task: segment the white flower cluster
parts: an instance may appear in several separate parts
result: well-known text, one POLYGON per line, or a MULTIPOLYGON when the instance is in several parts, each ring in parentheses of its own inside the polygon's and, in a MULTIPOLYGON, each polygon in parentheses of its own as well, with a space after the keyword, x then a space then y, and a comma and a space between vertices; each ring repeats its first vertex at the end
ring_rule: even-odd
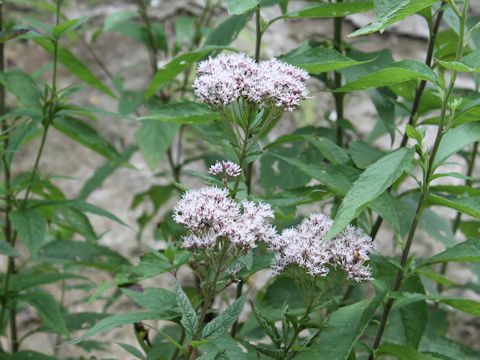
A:
POLYGON ((220 238, 228 239, 234 246, 244 251, 254 248, 258 241, 271 242, 276 235, 276 231, 268 220, 274 217, 271 208, 268 204, 244 201, 240 204, 229 197, 228 190, 214 187, 207 187, 203 189, 187 191, 174 209, 174 220, 188 229, 190 234, 184 237, 182 245, 189 249, 212 249, 220 238))
POLYGON ((264 106, 274 105, 285 110, 292 111, 300 102, 308 96, 308 91, 306 87, 306 82, 309 77, 307 72, 294 66, 285 63, 273 58, 258 64, 244 54, 222 54, 214 58, 209 58, 198 65, 198 74, 193 85, 196 96, 203 102, 213 107, 228 105, 241 97, 249 102, 264 106))
POLYGON ((332 220, 328 216, 321 214, 312 214, 296 227, 284 230, 281 234, 268 244, 276 252, 273 267, 276 272, 281 272, 291 265, 296 265, 305 269, 307 273, 313 276, 325 276, 331 268, 342 268, 346 273, 348 278, 358 282, 371 279, 371 269, 364 263, 369 260, 369 256, 373 249, 373 242, 371 238, 355 227, 349 226, 342 232, 329 241, 325 241, 325 236, 332 224, 332 220))
POLYGON ((216 175, 225 175, 229 177, 236 177, 240 176, 242 171, 241 167, 237 164, 231 161, 217 161, 214 165, 210 166, 209 170, 209 174, 216 175))

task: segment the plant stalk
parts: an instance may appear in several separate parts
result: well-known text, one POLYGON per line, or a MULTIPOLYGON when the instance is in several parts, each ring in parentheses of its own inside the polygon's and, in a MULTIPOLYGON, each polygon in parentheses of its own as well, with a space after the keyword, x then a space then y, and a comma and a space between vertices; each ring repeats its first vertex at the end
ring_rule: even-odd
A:
MULTIPOLYGON (((441 7, 437 15, 435 22, 431 31, 428 46, 425 64, 431 68, 433 67, 433 63, 432 63, 435 44, 441 21, 443 17, 444 12, 443 7, 445 2, 441 2, 441 7)), ((416 90, 414 99, 409 117, 408 124, 412 126, 415 126, 420 103, 422 96, 427 84, 426 80, 422 80, 416 90)), ((379 216, 376 220, 373 226, 370 235, 374 240, 378 232, 384 219, 379 216)), ((408 137, 406 131, 405 131, 401 141, 400 148, 406 147, 408 141, 408 137)), ((391 186, 388 190, 390 192, 392 188, 391 186)))
MULTIPOLYGON (((465 182, 465 186, 471 186, 472 182, 470 178, 473 174, 473 170, 475 169, 475 163, 479 145, 479 142, 475 142, 471 151, 470 156, 467 161, 467 170, 466 174, 469 178, 465 182)), ((462 213, 458 211, 452 225, 452 231, 455 236, 459 228, 461 223, 462 213)), ((442 263, 440 271, 441 275, 445 275, 448 267, 448 263, 442 263)), ((439 283, 437 287, 438 294, 443 292, 443 284, 439 283)))
MULTIPOLYGON (((457 73, 454 69, 451 74, 449 85, 443 99, 441 109, 440 119, 433 147, 429 157, 427 168, 424 174, 424 180, 422 186, 422 192, 418 202, 416 212, 410 228, 405 246, 403 250, 400 265, 400 269, 398 270, 392 292, 396 292, 400 289, 406 270, 410 250, 416 230, 425 206, 425 201, 428 196, 431 178, 435 168, 434 161, 444 134, 447 113, 449 101, 454 89, 457 73)), ((394 298, 389 298, 385 306, 375 340, 372 348, 373 352, 369 355, 369 360, 373 360, 375 351, 379 346, 381 342, 390 312, 394 303, 394 298)), ((469 0, 464 0, 462 15, 460 19, 460 29, 459 40, 455 60, 461 58, 464 47, 463 43, 464 39, 467 14, 469 0)))
MULTIPOLYGON (((342 147, 343 141, 343 130, 339 123, 344 117, 344 93, 334 92, 333 94, 335 103, 336 117, 336 141, 338 146, 342 147)), ((334 34, 333 45, 335 50, 340 53, 342 52, 342 31, 343 17, 334 17, 334 34)), ((337 89, 342 86, 342 75, 340 72, 334 71, 334 88, 337 89)), ((337 3, 340 3, 344 0, 337 0, 337 3)))

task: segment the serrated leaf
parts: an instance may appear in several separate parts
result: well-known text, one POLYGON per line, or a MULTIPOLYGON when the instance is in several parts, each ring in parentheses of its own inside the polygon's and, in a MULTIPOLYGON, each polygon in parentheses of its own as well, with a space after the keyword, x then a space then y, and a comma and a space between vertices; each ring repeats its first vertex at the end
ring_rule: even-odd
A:
POLYGON ((429 258, 421 262, 417 267, 418 268, 423 266, 435 264, 439 263, 458 262, 480 262, 480 239, 470 239, 449 248, 444 251, 429 258))
POLYGON ((146 320, 163 320, 163 314, 153 311, 147 311, 145 312, 133 313, 121 314, 113 315, 101 320, 88 330, 84 334, 78 338, 67 342, 67 344, 77 344, 83 341, 88 338, 92 337, 98 334, 103 333, 120 326, 146 320))
POLYGON ((378 31, 382 32, 393 24, 410 16, 436 3, 436 0, 375 0, 375 5, 377 17, 377 21, 369 24, 363 27, 349 35, 351 37, 369 34, 378 31))
POLYGON ((248 12, 241 15, 235 15, 228 18, 211 31, 205 41, 205 45, 215 46, 226 46, 231 44, 237 37, 240 32, 246 25, 252 17, 252 12, 248 12))
POLYGON ((0 32, 0 43, 3 43, 13 39, 26 33, 30 31, 30 29, 26 28, 14 28, 14 29, 3 31, 0 32))
POLYGON ((455 197, 451 196, 445 197, 434 194, 429 194, 428 199, 428 203, 432 205, 438 205, 447 207, 453 209, 471 216, 476 218, 480 218, 480 196, 459 197, 455 197))
POLYGON ((161 87, 175 78, 179 74, 196 62, 203 58, 213 51, 222 49, 224 47, 210 46, 204 48, 185 53, 178 56, 173 59, 167 64, 160 68, 153 78, 145 94, 145 98, 148 99, 154 95, 161 87))
POLYGON ((59 24, 55 26, 52 30, 53 35, 58 39, 62 37, 62 35, 79 27, 86 23, 90 18, 87 16, 83 16, 76 19, 74 19, 68 20, 59 24))
POLYGON ((21 71, 17 70, 12 70, 10 71, 0 73, 0 83, 10 92, 16 97, 20 104, 27 108, 35 109, 40 111, 42 107, 41 104, 42 94, 32 76, 21 71))
POLYGON ((202 122, 206 122, 216 120, 220 118, 220 113, 213 111, 206 105, 188 101, 167 104, 166 105, 158 106, 151 108, 148 115, 138 118, 142 121, 148 120, 149 121, 153 120, 163 122, 169 122, 179 124, 194 124, 202 122))
POLYGON ((334 219, 334 223, 326 235, 326 239, 330 239, 339 232, 355 218, 363 209, 367 204, 375 199, 388 189, 403 173, 412 162, 414 153, 411 149, 403 148, 386 155, 368 167, 359 177, 345 195, 334 219))
POLYGON ((246 295, 244 295, 234 301, 228 308, 217 317, 213 319, 213 320, 206 324, 202 332, 202 338, 214 338, 219 336, 225 334, 228 330, 235 322, 242 311, 245 303, 246 295))
POLYGON ((10 220, 14 229, 18 232, 19 238, 28 249, 33 257, 36 257, 46 236, 47 224, 45 220, 39 212, 33 209, 24 209, 10 213, 10 220))
POLYGON ((245 13, 253 9, 259 4, 259 0, 227 0, 227 7, 229 14, 238 15, 244 14, 245 13))
POLYGON ((92 150, 110 160, 117 160, 120 156, 116 149, 103 137, 99 134, 97 130, 84 121, 78 119, 67 117, 66 118, 61 117, 54 119, 53 125, 56 129, 73 140, 92 150))
POLYGON ((381 355, 391 355, 395 356, 399 360, 440 360, 441 358, 436 357, 432 355, 423 353, 413 348, 403 345, 391 343, 384 343, 376 352, 376 354, 381 355))
POLYGON ((358 13, 365 12, 373 8, 373 1, 367 0, 361 0, 357 1, 342 2, 332 3, 325 3, 303 9, 285 14, 285 17, 289 18, 304 17, 342 17, 353 14, 358 13))
POLYGON ((471 144, 477 141, 480 141, 480 122, 468 122, 460 125, 452 129, 449 129, 443 137, 434 161, 434 166, 438 166, 451 156, 471 144))
POLYGON ((0 240, 0 254, 5 255, 11 257, 17 257, 19 256, 19 252, 7 242, 3 240, 0 240))
POLYGON ((446 69, 453 70, 461 72, 480 72, 480 50, 476 50, 456 61, 448 61, 438 60, 439 64, 446 68, 446 69))
POLYGON ((165 316, 169 316, 174 317, 180 314, 177 307, 176 294, 172 292, 165 289, 159 288, 146 288, 141 291, 129 290, 127 287, 121 290, 125 295, 137 304, 149 310, 156 311, 160 312, 161 311, 165 312, 165 316))
POLYGON ((382 68, 357 79, 346 84, 337 90, 339 92, 344 92, 361 90, 380 87, 390 86, 412 80, 423 80, 435 83, 436 81, 436 75, 433 70, 423 63, 412 60, 405 60, 389 64, 382 68))
POLYGON ((376 309, 381 303, 383 299, 383 294, 375 298, 371 301, 363 301, 342 307, 332 313, 327 322, 327 327, 323 330, 318 344, 313 345, 311 349, 301 353, 296 358, 301 360, 318 359, 347 359, 354 345, 362 335, 374 314, 376 309))
MULTIPOLYGON (((114 98, 115 96, 108 86, 103 83, 89 68, 68 49, 64 47, 58 47, 58 61, 75 76, 88 84, 94 88, 114 98)), ((34 41, 45 49, 48 53, 53 54, 54 50, 53 43, 48 40, 40 38, 35 38, 34 41)))
POLYGON ((53 296, 45 292, 30 292, 26 294, 22 295, 21 300, 27 302, 36 309, 38 313, 44 324, 54 331, 63 335, 68 336, 69 332, 62 314, 59 305, 53 296))
POLYGON ((192 335, 196 332, 198 324, 198 317, 190 301, 185 293, 178 283, 175 288, 175 292, 178 305, 182 314, 181 324, 184 327, 188 334, 192 335))
POLYGON ((137 131, 136 137, 138 146, 144 158, 150 167, 154 168, 158 165, 164 156, 179 128, 179 124, 163 122, 155 120, 143 120, 137 131))
POLYGON ((280 57, 281 60, 301 68, 312 74, 319 74, 323 72, 327 72, 353 66, 364 63, 352 59, 339 53, 333 49, 320 46, 308 47, 310 46, 301 46, 301 47, 292 51, 287 54, 280 57))

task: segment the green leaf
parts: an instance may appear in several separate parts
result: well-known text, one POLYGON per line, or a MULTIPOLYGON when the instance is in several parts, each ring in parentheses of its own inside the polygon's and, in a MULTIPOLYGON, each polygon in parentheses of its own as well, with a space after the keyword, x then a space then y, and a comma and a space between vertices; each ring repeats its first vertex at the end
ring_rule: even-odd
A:
POLYGON ((175 78, 180 73, 191 66, 194 63, 202 59, 213 51, 223 49, 223 47, 210 46, 204 48, 185 53, 178 56, 173 59, 167 64, 158 70, 158 71, 154 76, 145 94, 145 98, 148 99, 154 95, 161 87, 175 78))
POLYGON ((157 166, 164 156, 179 128, 178 124, 172 123, 162 122, 155 120, 142 120, 136 135, 137 143, 142 154, 149 166, 153 168, 157 166))
POLYGON ((126 288, 121 291, 133 301, 137 304, 149 310, 165 313, 165 318, 173 318, 179 315, 179 312, 177 307, 176 294, 172 292, 165 289, 159 288, 147 288, 140 291, 130 290, 126 288))
POLYGON ((3 31, 0 32, 0 43, 3 43, 13 39, 26 33, 31 30, 27 28, 14 28, 14 29, 3 31))
POLYGON ((107 15, 104 20, 102 32, 107 32, 113 29, 118 25, 136 16, 138 14, 134 11, 120 11, 122 12, 117 12, 107 15))
POLYGON ((255 306, 253 302, 251 302, 251 305, 252 311, 257 321, 261 327, 272 340, 276 345, 280 344, 281 339, 277 329, 274 322, 269 319, 261 313, 259 309, 255 306))
POLYGON ((119 155, 119 158, 112 161, 108 160, 102 165, 96 169, 94 173, 84 184, 78 196, 78 198, 82 200, 86 200, 90 196, 92 192, 99 188, 107 178, 111 175, 120 167, 127 163, 133 153, 137 150, 137 146, 129 146, 123 153, 119 155))
POLYGON ((480 50, 476 50, 463 57, 457 61, 447 61, 437 60, 441 65, 447 69, 452 70, 463 72, 480 72, 480 50))
POLYGON ((480 262, 480 239, 469 239, 452 247, 421 262, 417 267, 418 268, 423 266, 435 264, 439 263, 458 262, 480 262))
POLYGON ((42 107, 41 103, 42 95, 34 79, 29 75, 21 71, 15 70, 0 73, 0 83, 10 92, 14 95, 22 106, 26 108, 31 108, 40 111, 42 107))
POLYGON ((198 324, 198 317, 189 299, 179 284, 176 284, 175 291, 177 303, 179 307, 182 314, 181 324, 184 327, 188 334, 192 335, 195 334, 198 324))
POLYGON ((3 240, 0 240, 0 254, 5 255, 11 257, 17 257, 19 256, 19 252, 7 242, 3 240))
POLYGON ((228 308, 217 317, 208 323, 207 323, 202 332, 202 338, 214 338, 219 336, 225 334, 228 330, 235 322, 239 316, 243 309, 246 297, 245 295, 244 295, 234 301, 228 308))
POLYGON ((81 26, 87 22, 90 18, 87 16, 83 16, 76 19, 71 19, 57 25, 53 28, 52 32, 55 38, 60 39, 64 34, 77 28, 81 26))
POLYGON ((431 354, 438 357, 443 360, 454 360, 458 359, 467 360, 477 360, 480 356, 480 352, 469 348, 464 345, 449 339, 445 338, 441 336, 424 336, 421 343, 420 350, 431 354))
POLYGON ((244 14, 245 13, 253 9, 259 4, 259 0, 227 0, 227 7, 229 14, 238 15, 244 14))
POLYGON ((42 244, 44 241, 46 236, 47 224, 45 220, 39 212, 33 209, 24 209, 10 213, 10 220, 14 229, 17 231, 20 239, 28 249, 33 257, 36 257, 42 244))
POLYGON ((359 62, 341 54, 334 50, 333 49, 320 46, 312 46, 306 45, 294 50, 281 57, 281 60, 301 68, 312 74, 319 74, 323 72, 327 72, 353 66, 364 63, 365 62, 359 62))
POLYGON ((423 353, 413 348, 398 344, 388 343, 384 343, 376 352, 376 354, 381 355, 394 355, 397 359, 402 360, 439 360, 442 358, 435 357, 429 354, 423 353))
POLYGON ((194 124, 202 122, 207 122, 219 119, 221 115, 217 112, 213 111, 206 105, 188 101, 167 104, 166 105, 151 107, 149 114, 138 119, 141 120, 151 120, 181 124, 194 124))
POLYGON ((252 17, 252 12, 247 12, 241 15, 235 15, 228 18, 211 31, 207 38, 205 42, 206 45, 226 46, 231 44, 237 37, 240 32, 246 25, 252 17))
POLYGON ((346 164, 350 163, 350 159, 348 153, 342 148, 327 138, 323 137, 305 136, 305 139, 311 142, 330 163, 335 164, 346 164))
POLYGON ((13 275, 13 280, 11 284, 11 290, 18 291, 26 290, 30 288, 54 283, 59 281, 73 279, 90 281, 86 277, 70 273, 52 273, 54 272, 41 273, 29 271, 30 272, 21 273, 13 275))
MULTIPOLYGON (((96 77, 89 68, 68 49, 63 47, 58 47, 58 61, 75 76, 81 80, 85 82, 94 88, 112 97, 116 97, 115 96, 108 86, 104 84, 101 80, 96 77)), ((43 38, 35 38, 34 41, 41 46, 48 52, 52 55, 54 52, 54 47, 52 42, 43 38)))
POLYGON ((373 88, 389 86, 412 80, 425 80, 434 83, 436 82, 436 75, 433 70, 423 63, 412 60, 405 60, 389 64, 382 68, 350 82, 346 84, 337 90, 339 92, 344 92, 361 90, 373 88))
POLYGON ((118 342, 115 343, 117 344, 130 354, 138 359, 142 360, 146 360, 146 358, 144 354, 137 348, 136 347, 129 344, 118 342))
POLYGON ((373 8, 373 1, 367 0, 360 0, 358 1, 354 1, 331 3, 327 3, 321 4, 285 14, 285 17, 289 18, 306 17, 341 17, 357 13, 365 12, 373 8))
POLYGON ((348 152, 355 164, 359 168, 364 169, 384 156, 385 154, 384 152, 373 147, 369 144, 363 141, 359 140, 348 143, 348 152))
POLYGON ((354 183, 345 196, 336 214, 333 225, 326 235, 327 240, 331 238, 339 232, 357 216, 367 204, 378 197, 392 185, 403 173, 412 162, 414 153, 411 149, 403 148, 386 155, 368 167, 354 183))
POLYGON ((79 241, 57 240, 52 242, 51 242, 42 247, 40 254, 42 258, 50 262, 64 264, 71 263, 100 269, 113 272, 122 265, 129 264, 128 260, 112 250, 106 247, 88 242, 79 241))
POLYGON ((44 292, 36 291, 38 292, 30 292, 21 296, 21 300, 27 302, 36 309, 38 313, 44 324, 52 330, 68 337, 69 333, 59 305, 53 296, 48 293, 44 292))
POLYGON ((300 360, 319 359, 331 359, 346 360, 354 346, 362 335, 374 314, 376 309, 381 303, 383 299, 383 294, 370 301, 363 301, 342 307, 332 313, 328 320, 326 327, 322 332, 318 344, 314 344, 311 349, 299 354, 296 358, 300 360))
POLYGON ((480 196, 458 197, 448 196, 450 197, 445 197, 434 194, 430 194, 427 199, 429 204, 434 205, 438 205, 447 207, 453 209, 471 216, 476 218, 480 218, 480 196))
POLYGON ((130 313, 113 315, 103 319, 88 330, 80 337, 67 342, 67 344, 77 344, 83 341, 88 338, 92 337, 98 334, 106 332, 112 329, 123 325, 128 324, 134 323, 146 320, 163 320, 163 314, 155 311, 145 311, 147 312, 130 313))
POLYGON ((54 120, 53 125, 56 129, 73 140, 79 143, 110 160, 114 160, 119 159, 120 155, 115 148, 92 127, 84 121, 78 119, 67 117, 66 118, 60 117, 54 120))
POLYGON ((382 32, 393 24, 410 16, 436 3, 436 0, 375 0, 375 4, 377 19, 378 20, 363 27, 349 35, 350 37, 364 35, 379 31, 382 32))
POLYGON ((480 122, 468 122, 460 125, 452 129, 449 129, 443 137, 434 161, 434 166, 438 166, 451 156, 471 144, 477 141, 480 141, 480 122))

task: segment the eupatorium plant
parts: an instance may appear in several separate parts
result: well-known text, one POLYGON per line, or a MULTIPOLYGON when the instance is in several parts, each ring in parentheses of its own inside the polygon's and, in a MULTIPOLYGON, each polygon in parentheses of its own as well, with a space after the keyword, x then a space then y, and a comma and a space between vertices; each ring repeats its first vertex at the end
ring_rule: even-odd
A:
POLYGON ((470 0, 342 0, 299 2, 284 0, 212 0, 189 2, 135 0, 124 9, 125 2, 110 2, 107 16, 93 1, 79 12, 94 15, 68 18, 79 11, 77 2, 0 0, 0 207, 2 232, 0 238, 0 360, 109 358, 151 360, 211 360, 216 359, 339 360, 370 359, 475 360, 480 358, 478 339, 480 235, 480 189, 478 185, 479 102, 480 36, 476 6, 470 0), (412 51, 422 46, 421 36, 402 38, 410 17, 424 26, 426 59, 412 51), (348 17, 374 10, 377 19, 346 36, 343 31, 356 25, 359 17, 348 17), (110 224, 98 229, 89 215, 100 215, 125 227, 120 215, 130 219, 127 232, 110 224), (77 171, 65 174, 62 163, 73 152, 77 171), (102 191, 94 206, 87 199, 101 187, 102 191), (108 128, 113 144, 98 130, 108 128), (97 153, 84 162, 85 149, 97 153), (108 201, 110 193, 118 201, 119 207, 108 201), (97 336, 120 326, 117 333, 97 336), (119 205, 132 201, 128 211, 119 205), (265 33, 277 32, 265 42, 265 33), (397 31, 384 36, 394 24, 397 31))

